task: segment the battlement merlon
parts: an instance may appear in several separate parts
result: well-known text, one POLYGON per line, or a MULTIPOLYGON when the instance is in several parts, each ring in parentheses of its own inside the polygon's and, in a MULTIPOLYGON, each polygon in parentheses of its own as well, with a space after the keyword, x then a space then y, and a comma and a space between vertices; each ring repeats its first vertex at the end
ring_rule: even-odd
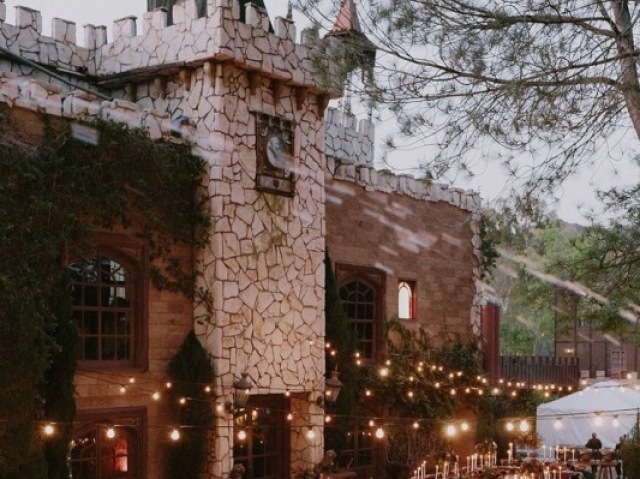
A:
POLYGON ((326 114, 325 125, 325 147, 324 151, 327 157, 342 164, 355 163, 355 164, 372 165, 374 160, 375 140, 375 128, 372 122, 366 119, 357 120, 353 114, 329 107, 326 114))
POLYGON ((52 37, 42 36, 42 16, 39 11, 20 6, 16 7, 16 25, 6 24, 6 5, 0 2, 0 46, 7 48, 14 54, 45 66, 86 73, 105 85, 148 79, 150 72, 161 74, 164 67, 169 71, 176 68, 196 68, 208 63, 232 63, 242 69, 258 73, 279 82, 306 89, 329 98, 336 98, 343 94, 339 86, 327 86, 323 79, 332 78, 331 72, 337 69, 332 65, 317 66, 314 59, 321 58, 318 40, 306 30, 302 32, 300 44, 295 42, 296 28, 293 22, 281 17, 274 19, 274 33, 269 32, 269 21, 266 11, 250 3, 246 5, 245 22, 240 21, 239 3, 232 0, 208 0, 207 16, 198 18, 195 0, 187 0, 173 7, 173 25, 167 25, 167 12, 163 9, 145 13, 142 22, 142 34, 138 35, 136 17, 125 17, 114 22, 112 43, 107 43, 107 30, 105 26, 84 25, 85 46, 76 45, 76 23, 67 20, 53 19, 52 37), (316 74, 321 69, 324 75, 316 74))

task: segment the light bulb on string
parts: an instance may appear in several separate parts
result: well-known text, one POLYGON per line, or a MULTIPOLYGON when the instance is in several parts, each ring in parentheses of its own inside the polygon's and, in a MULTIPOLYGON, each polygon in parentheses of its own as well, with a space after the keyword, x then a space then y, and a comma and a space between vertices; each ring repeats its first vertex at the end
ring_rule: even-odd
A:
POLYGON ((419 425, 418 421, 414 421, 413 424, 413 428, 415 429, 419 429, 419 425))
POLYGON ((316 435, 315 430, 311 427, 310 426, 306 434, 306 435, 309 440, 311 440, 315 439, 316 435))
POLYGON ((161 396, 159 392, 157 391, 155 391, 152 395, 152 399, 156 401, 158 401, 159 400, 161 396))
POLYGON ((453 425, 448 425, 445 430, 446 434, 448 437, 452 437, 455 436, 457 431, 455 426, 453 425))
POLYGON ((130 377, 129 379, 129 383, 132 384, 134 384, 136 381, 134 377, 130 377))
POLYGON ((509 421, 506 424, 506 430, 510 432, 514 430, 515 428, 513 422, 509 421))
POLYGON ((171 389, 172 387, 172 383, 170 382, 166 382, 165 386, 167 389, 171 389))
POLYGON ((376 438, 380 439, 384 438, 385 434, 384 430, 382 427, 378 427, 376 430, 375 435, 376 438))
POLYGON ((529 423, 524 419, 520 422, 519 426, 519 430, 522 432, 527 432, 529 429, 529 423))
POLYGON ((126 387, 125 385, 121 385, 119 390, 120 390, 121 395, 126 393, 126 387))
POLYGON ((181 397, 179 400, 179 404, 181 405, 185 405, 186 403, 186 399, 185 397, 181 397))
POLYGON ((245 430, 243 429, 237 433, 237 436, 238 440, 242 441, 246 440, 247 434, 245 430))
POLYGON ((111 425, 110 427, 108 427, 105 434, 108 439, 113 439, 115 436, 116 435, 115 430, 111 425))
POLYGON ((325 423, 329 424, 332 420, 331 416, 330 415, 326 415, 325 418, 325 423))
POLYGON ((287 415, 287 417, 286 417, 288 421, 292 421, 293 419, 293 415, 290 411, 287 415))
POLYGON ((207 394, 211 392, 211 390, 212 390, 210 385, 206 385, 204 389, 205 393, 207 393, 207 394))
POLYGON ((594 419, 594 422, 595 426, 602 426, 603 422, 602 416, 598 413, 596 413, 596 415, 594 419))
POLYGON ((171 440, 176 441, 178 441, 179 440, 181 435, 179 430, 175 428, 173 428, 170 434, 170 436, 171 440))
POLYGON ((43 427, 43 432, 45 436, 53 436, 55 433, 55 428, 53 424, 49 423, 43 427))
POLYGON ((469 424, 465 421, 463 421, 460 426, 461 430, 465 432, 469 430, 469 424))

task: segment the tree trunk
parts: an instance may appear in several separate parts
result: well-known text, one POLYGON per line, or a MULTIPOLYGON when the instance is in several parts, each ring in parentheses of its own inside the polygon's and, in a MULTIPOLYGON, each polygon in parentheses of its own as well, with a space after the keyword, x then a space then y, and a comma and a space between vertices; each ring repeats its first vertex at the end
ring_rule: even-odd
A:
POLYGON ((633 33, 633 27, 629 11, 628 0, 612 0, 611 4, 617 29, 616 34, 616 41, 620 57, 621 75, 620 81, 622 90, 630 118, 637 136, 640 138, 640 88, 637 69, 633 33))

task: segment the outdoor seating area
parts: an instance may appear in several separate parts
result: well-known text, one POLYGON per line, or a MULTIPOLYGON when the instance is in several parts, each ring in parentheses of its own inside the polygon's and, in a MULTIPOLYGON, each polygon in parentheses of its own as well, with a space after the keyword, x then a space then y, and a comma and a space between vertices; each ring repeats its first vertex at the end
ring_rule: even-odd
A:
POLYGON ((622 461, 618 458, 613 450, 604 449, 597 459, 590 450, 580 447, 562 446, 551 452, 548 457, 540 457, 538 453, 534 451, 528 452, 524 458, 493 460, 478 460, 477 455, 469 456, 466 463, 459 467, 458 462, 446 462, 435 467, 435 471, 424 464, 417 468, 410 479, 447 479, 453 477, 491 479, 489 478, 522 479, 579 479, 592 474, 595 479, 618 479, 624 477, 624 471, 622 461))

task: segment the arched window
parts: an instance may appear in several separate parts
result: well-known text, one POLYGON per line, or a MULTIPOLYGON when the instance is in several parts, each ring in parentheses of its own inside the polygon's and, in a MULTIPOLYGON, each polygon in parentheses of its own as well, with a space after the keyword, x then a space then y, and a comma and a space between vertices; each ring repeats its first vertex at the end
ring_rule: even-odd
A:
POLYGON ((415 302, 414 291, 415 287, 413 282, 405 281, 400 281, 398 285, 398 319, 411 320, 416 319, 415 312, 415 302))
POLYGON ((71 479, 142 479, 141 420, 141 413, 130 416, 114 417, 105 417, 101 419, 79 427, 74 433, 68 458, 71 479))
POLYGON ((359 278, 348 283, 341 287, 339 292, 345 312, 354 331, 358 342, 358 350, 362 358, 366 360, 370 360, 374 359, 376 351, 376 337, 377 299, 374 289, 359 278))
POLYGON ((97 248, 94 254, 68 264, 72 290, 72 311, 78 327, 78 359, 81 365, 134 366, 140 360, 142 341, 142 304, 141 297, 142 286, 140 269, 136 260, 112 248, 102 246, 97 248))

